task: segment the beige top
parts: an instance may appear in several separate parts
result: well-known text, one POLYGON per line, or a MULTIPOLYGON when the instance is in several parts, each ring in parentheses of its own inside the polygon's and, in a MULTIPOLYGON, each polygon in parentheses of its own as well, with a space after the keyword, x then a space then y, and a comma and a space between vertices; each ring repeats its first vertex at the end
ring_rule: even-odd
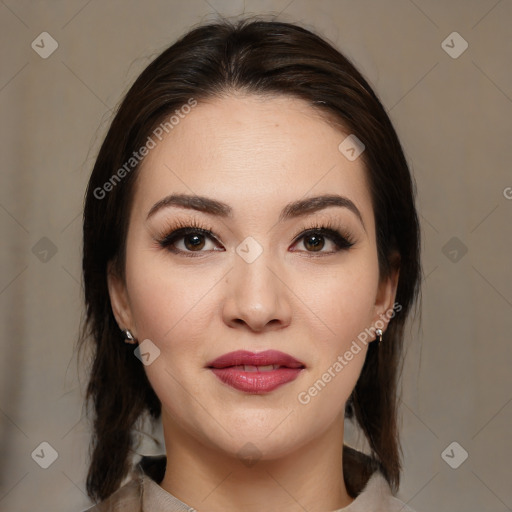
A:
MULTIPOLYGON (((166 491, 147 475, 142 475, 119 489, 105 501, 91 508, 87 512, 198 512, 193 508, 187 505, 166 491)), ((372 475, 363 490, 350 505, 333 512, 415 512, 405 504, 393 496, 386 480, 380 472, 376 471, 372 475)))

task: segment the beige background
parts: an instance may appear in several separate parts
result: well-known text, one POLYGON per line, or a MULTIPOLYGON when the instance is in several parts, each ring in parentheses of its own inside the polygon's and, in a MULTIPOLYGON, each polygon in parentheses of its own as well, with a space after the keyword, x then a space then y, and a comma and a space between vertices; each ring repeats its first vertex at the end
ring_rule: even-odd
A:
MULTIPOLYGON (((424 283, 421 321, 412 326, 403 384, 402 426, 405 466, 400 496, 419 512, 499 512, 512 510, 511 433, 512 273, 510 269, 512 204, 511 139, 512 98, 511 41, 512 7, 511 0, 319 1, 294 0, 248 1, 56 1, 2 0, 0 7, 0 49, 2 60, 0 83, 1 151, 0 225, 2 230, 0 285, 1 337, 0 380, 0 431, 1 437, 0 510, 8 512, 43 510, 78 512, 90 504, 84 491, 89 426, 82 416, 82 390, 85 376, 77 371, 75 345, 81 313, 80 266, 81 206, 87 179, 113 107, 146 64, 186 29, 219 14, 278 13, 283 20, 300 22, 322 33, 353 59, 377 90, 400 135, 417 182, 424 241, 424 283), (40 468, 30 455, 45 440, 58 452, 58 459, 47 469, 40 468), (30 45, 45 30, 58 42, 58 49, 45 60, 30 45), (470 44, 456 60, 443 49, 442 42, 455 30, 470 44), (454 441, 461 445, 448 453, 450 462, 460 462, 463 448, 470 455, 458 469, 452 469, 440 455, 454 441)), ((460 49, 460 42, 447 40, 453 51, 460 49)))

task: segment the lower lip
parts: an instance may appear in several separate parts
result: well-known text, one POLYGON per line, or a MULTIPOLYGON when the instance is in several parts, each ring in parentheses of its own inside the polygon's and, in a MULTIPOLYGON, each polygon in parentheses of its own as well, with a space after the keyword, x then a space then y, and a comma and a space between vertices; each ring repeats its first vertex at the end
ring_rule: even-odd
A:
POLYGON ((232 367, 227 368, 211 368, 212 372, 224 383, 240 391, 256 394, 261 394, 269 392, 279 387, 296 379, 303 368, 292 369, 294 368, 281 368, 274 370, 262 372, 248 372, 232 367))

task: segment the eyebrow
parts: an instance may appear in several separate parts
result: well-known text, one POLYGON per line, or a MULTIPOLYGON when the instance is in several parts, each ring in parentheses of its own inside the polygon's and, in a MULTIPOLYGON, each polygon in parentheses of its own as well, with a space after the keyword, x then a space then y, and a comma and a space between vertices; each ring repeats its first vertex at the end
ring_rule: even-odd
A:
MULTIPOLYGON (((360 211, 351 200, 343 196, 335 194, 329 194, 297 200, 286 205, 282 210, 279 217, 279 221, 282 221, 300 217, 322 210, 329 207, 337 207, 346 208, 357 216, 364 228, 363 218, 360 211)), ((152 206, 147 216, 147 220, 159 210, 172 206, 199 211, 208 214, 223 217, 231 217, 233 211, 231 207, 226 203, 203 196, 183 194, 172 194, 160 200, 152 206)))

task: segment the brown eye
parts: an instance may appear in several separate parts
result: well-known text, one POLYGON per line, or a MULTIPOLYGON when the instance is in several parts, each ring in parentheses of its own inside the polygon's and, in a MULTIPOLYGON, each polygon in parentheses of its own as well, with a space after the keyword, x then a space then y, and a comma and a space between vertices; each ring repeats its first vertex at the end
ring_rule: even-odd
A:
POLYGON ((205 239, 204 235, 196 234, 191 234, 193 235, 188 235, 183 238, 186 249, 192 251, 201 250, 205 245, 205 239))
POLYGON ((354 245, 348 234, 343 235, 337 230, 326 227, 317 227, 319 228, 310 229, 304 232, 298 237, 295 240, 294 246, 300 242, 304 248, 303 252, 310 253, 331 254, 348 249, 354 245))
POLYGON ((175 230, 162 239, 158 240, 160 246, 174 253, 186 256, 199 256, 211 251, 220 251, 219 244, 211 231, 200 228, 196 228, 191 226, 175 230))
POLYGON ((308 251, 319 251, 324 247, 325 243, 324 237, 320 235, 316 234, 311 234, 304 238, 304 245, 308 251))

